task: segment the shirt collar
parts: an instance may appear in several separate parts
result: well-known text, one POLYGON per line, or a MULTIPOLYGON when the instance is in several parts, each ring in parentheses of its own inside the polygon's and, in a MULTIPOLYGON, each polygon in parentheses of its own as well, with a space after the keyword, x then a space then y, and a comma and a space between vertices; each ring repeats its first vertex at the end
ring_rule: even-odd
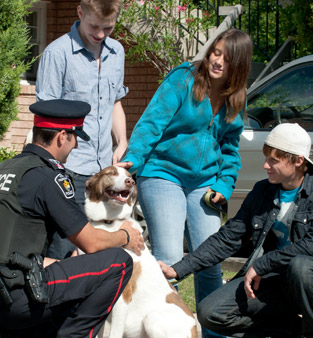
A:
POLYGON ((311 195, 313 191, 312 192, 313 177, 312 173, 308 172, 305 175, 304 179, 302 183, 302 186, 300 190, 301 194, 302 192, 304 193, 308 196, 310 196, 311 195))
MULTIPOLYGON (((307 173, 306 173, 304 177, 304 179, 301 185, 298 189, 299 189, 297 194, 301 194, 303 197, 307 197, 311 195, 313 192, 313 188, 312 190, 313 184, 313 174, 307 173)), ((270 184, 270 189, 275 188, 277 189, 275 193, 274 202, 275 205, 279 205, 279 190, 281 187, 281 185, 278 185, 270 184)))
POLYGON ((27 144, 22 153, 30 153, 34 154, 38 156, 42 159, 53 168, 56 169, 60 169, 65 170, 65 169, 62 163, 55 159, 48 151, 41 147, 37 145, 33 144, 27 144))

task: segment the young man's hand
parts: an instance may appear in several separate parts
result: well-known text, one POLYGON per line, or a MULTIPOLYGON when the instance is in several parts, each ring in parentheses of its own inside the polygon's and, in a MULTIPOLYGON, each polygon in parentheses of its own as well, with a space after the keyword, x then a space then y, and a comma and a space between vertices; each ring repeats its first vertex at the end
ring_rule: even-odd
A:
POLYGON ((258 290, 262 277, 258 275, 253 267, 250 267, 244 278, 244 286, 245 292, 248 298, 256 298, 254 291, 258 290), (253 283, 253 288, 252 286, 253 283))
POLYGON ((171 267, 167 265, 167 264, 160 260, 158 260, 158 262, 160 266, 163 273, 167 279, 175 278, 179 277, 178 276, 175 270, 171 267))

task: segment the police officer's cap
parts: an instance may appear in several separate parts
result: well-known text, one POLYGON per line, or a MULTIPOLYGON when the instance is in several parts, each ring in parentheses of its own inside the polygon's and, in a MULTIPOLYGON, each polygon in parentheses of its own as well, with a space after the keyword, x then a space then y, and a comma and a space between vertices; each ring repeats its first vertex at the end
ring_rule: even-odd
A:
POLYGON ((60 99, 53 100, 39 101, 29 106, 30 111, 35 114, 34 119, 34 126, 42 128, 54 129, 61 130, 72 131, 76 133, 79 137, 86 141, 90 141, 90 138, 83 129, 83 124, 85 116, 91 111, 91 107, 88 103, 80 101, 75 101, 60 99))

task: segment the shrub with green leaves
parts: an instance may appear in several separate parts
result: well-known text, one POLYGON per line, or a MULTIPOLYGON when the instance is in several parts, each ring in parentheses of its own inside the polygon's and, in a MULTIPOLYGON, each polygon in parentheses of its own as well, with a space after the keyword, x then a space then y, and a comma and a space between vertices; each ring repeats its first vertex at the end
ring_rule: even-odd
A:
POLYGON ((29 41, 29 34, 27 24, 24 17, 29 13, 29 9, 36 0, 31 1, 25 0, 1 0, 0 3, 0 136, 6 132, 12 120, 16 119, 17 113, 17 104, 16 100, 20 91, 20 77, 26 70, 31 65, 24 60, 27 55, 30 48, 29 41))
POLYGON ((208 12, 204 11, 202 15, 198 15, 198 6, 189 1, 165 0, 123 0, 123 8, 115 29, 115 34, 126 47, 126 58, 131 61, 144 61, 152 63, 159 71, 162 78, 172 69, 193 56, 191 51, 194 45, 192 41, 197 34, 206 34, 207 30, 214 25, 208 12))
POLYGON ((297 49, 296 49, 298 57, 307 55, 313 53, 312 37, 313 21, 313 0, 295 0, 293 1, 283 1, 283 9, 281 19, 282 30, 282 34, 286 37, 292 37, 296 43, 297 49))
POLYGON ((8 150, 7 148, 1 147, 0 148, 0 162, 2 162, 15 156, 16 154, 17 156, 17 150, 16 152, 13 148, 13 150, 8 150))

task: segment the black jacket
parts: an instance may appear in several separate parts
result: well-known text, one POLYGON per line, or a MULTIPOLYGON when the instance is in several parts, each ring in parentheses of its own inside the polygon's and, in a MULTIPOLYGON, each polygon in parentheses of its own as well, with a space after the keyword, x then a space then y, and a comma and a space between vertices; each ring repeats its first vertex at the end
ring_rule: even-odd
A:
POLYGON ((280 185, 271 184, 267 179, 256 183, 252 191, 248 194, 236 216, 228 221, 217 233, 211 236, 204 242, 199 247, 195 252, 186 256, 179 262, 173 265, 180 279, 191 273, 210 267, 220 262, 234 254, 246 243, 252 239, 253 250, 247 262, 237 275, 243 275, 249 266, 253 265, 258 275, 263 276, 271 272, 281 273, 286 271, 287 266, 292 258, 298 255, 304 255, 313 256, 313 174, 306 173, 301 189, 298 193, 292 215, 290 235, 291 245, 286 246, 281 250, 276 249, 275 239, 271 228, 276 217, 279 211, 278 192, 280 185))

